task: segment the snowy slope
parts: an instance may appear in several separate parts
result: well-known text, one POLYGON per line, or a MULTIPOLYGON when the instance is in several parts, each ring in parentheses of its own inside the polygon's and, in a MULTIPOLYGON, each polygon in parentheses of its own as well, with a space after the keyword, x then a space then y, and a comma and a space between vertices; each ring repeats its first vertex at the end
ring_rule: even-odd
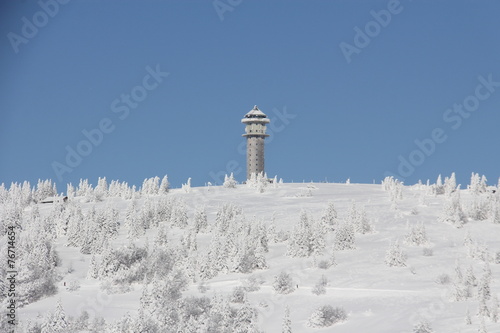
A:
MULTIPOLYGON (((455 266, 459 265, 464 272, 471 265, 477 278, 482 277, 485 261, 470 256, 471 249, 487 247, 490 255, 488 262, 492 273, 491 292, 500 297, 500 264, 495 264, 495 254, 500 251, 500 224, 494 224, 491 218, 481 221, 470 220, 461 229, 438 220, 448 199, 445 195, 431 195, 426 186, 403 186, 402 198, 393 203, 389 192, 383 190, 381 185, 308 183, 302 184, 280 184, 278 188, 269 185, 262 194, 244 185, 239 185, 235 188, 211 187, 192 188, 189 193, 180 189, 171 189, 167 196, 184 200, 188 208, 188 215, 191 222, 196 206, 205 205, 209 225, 213 225, 217 211, 223 203, 230 202, 241 207, 246 219, 261 221, 269 227, 273 224, 275 229, 290 232, 299 220, 300 212, 304 210, 317 221, 329 202, 333 202, 340 221, 346 219, 353 202, 360 208, 364 208, 374 231, 366 234, 356 234, 355 250, 335 251, 336 265, 326 269, 316 267, 320 260, 329 258, 333 252, 334 232, 326 234, 326 248, 323 256, 295 257, 286 256, 287 242, 269 243, 269 252, 265 254, 268 269, 255 271, 249 274, 235 273, 220 274, 204 283, 209 290, 202 294, 196 282, 189 285, 183 295, 230 295, 234 287, 243 285, 250 275, 263 280, 260 290, 248 293, 249 303, 258 310, 258 321, 260 329, 265 332, 280 332, 286 305, 289 309, 293 332, 412 332, 414 325, 426 320, 435 332, 477 332, 480 325, 480 318, 476 315, 479 304, 477 295, 462 301, 454 301, 455 266), (322 329, 307 327, 308 319, 316 308, 327 304, 344 308, 348 315, 347 320, 322 329), (387 250, 397 240, 408 257, 405 267, 389 267, 384 262, 387 250), (424 247, 403 242, 410 226, 423 222, 429 241, 424 247), (277 294, 272 287, 274 277, 283 271, 290 273, 296 290, 288 295, 277 294), (311 291, 323 274, 328 280, 325 295, 315 295, 311 291), (467 308, 471 312, 472 325, 464 324, 467 308), (438 284, 438 277, 446 273, 451 281, 438 284), (469 232, 475 244, 465 245, 464 240, 469 232), (433 253, 430 257, 423 254, 423 248, 431 248, 433 253)), ((122 293, 107 294, 100 287, 101 281, 86 278, 91 256, 80 252, 78 248, 67 246, 67 237, 63 236, 56 239, 56 248, 62 260, 59 270, 62 278, 58 283, 58 293, 17 310, 20 321, 42 320, 45 313, 54 310, 55 303, 60 300, 67 315, 76 316, 85 309, 91 317, 101 316, 108 322, 112 322, 127 314, 137 314, 142 287, 140 283, 133 284, 131 289, 122 293), (77 280, 81 288, 70 292, 67 286, 77 280)), ((129 243, 124 222, 126 210, 131 201, 118 198, 106 198, 103 202, 81 204, 85 212, 92 207, 113 207, 119 211, 120 228, 118 237, 110 241, 110 247, 118 247, 129 243)), ((207 251, 211 237, 210 232, 201 232, 197 237, 199 257, 207 251)), ((159 229, 151 228, 135 242, 141 246, 148 240, 150 247, 159 229)), ((170 245, 177 244, 184 233, 180 228, 172 228, 167 235, 170 245)), ((485 325, 488 332, 500 332, 500 324, 486 318, 485 325)), ((473 195, 467 190, 461 190, 461 203, 465 210, 473 195)), ((39 206, 41 216, 49 216, 51 204, 39 206)), ((138 202, 139 208, 144 201, 142 197, 138 202)))

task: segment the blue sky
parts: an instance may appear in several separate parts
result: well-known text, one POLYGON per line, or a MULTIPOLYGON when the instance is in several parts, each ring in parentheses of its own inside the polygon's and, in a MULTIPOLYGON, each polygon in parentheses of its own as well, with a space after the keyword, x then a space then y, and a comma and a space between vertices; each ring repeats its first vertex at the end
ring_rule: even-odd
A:
POLYGON ((269 1, 230 0, 210 1, 11 1, 2 1, 0 11, 0 183, 52 178, 64 192, 66 183, 86 178, 95 184, 99 175, 139 185, 145 177, 167 175, 175 188, 192 176, 192 184, 218 183, 222 174, 233 170, 241 182, 245 176, 245 156, 242 152, 244 127, 239 121, 256 103, 276 124, 266 146, 266 170, 269 176, 277 175, 287 181, 346 181, 372 183, 391 173, 411 184, 455 172, 462 187, 469 182, 471 171, 486 175, 490 184, 496 184, 500 174, 498 149, 500 116, 500 1, 408 1, 269 1), (68 150, 82 153, 67 160, 68 150), (93 138, 94 144, 84 134, 85 130, 93 138))

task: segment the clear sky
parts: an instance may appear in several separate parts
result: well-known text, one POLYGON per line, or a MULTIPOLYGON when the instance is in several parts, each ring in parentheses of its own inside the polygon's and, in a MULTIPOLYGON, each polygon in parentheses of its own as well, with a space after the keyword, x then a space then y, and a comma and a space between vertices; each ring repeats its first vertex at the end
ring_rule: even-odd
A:
POLYGON ((175 188, 192 176, 192 184, 220 183, 220 175, 233 170, 238 181, 245 178, 244 127, 239 121, 256 103, 274 124, 266 146, 266 171, 287 181, 325 181, 378 182, 390 173, 411 184, 455 172, 463 188, 469 182, 471 171, 486 175, 490 184, 496 184, 500 174, 499 137, 500 103, 500 1, 427 0, 339 1, 283 0, 152 1, 6 0, 0 6, 0 184, 51 178, 57 182, 59 191, 65 191, 65 184, 87 177, 94 185, 99 175, 139 185, 145 177, 167 175, 175 188))

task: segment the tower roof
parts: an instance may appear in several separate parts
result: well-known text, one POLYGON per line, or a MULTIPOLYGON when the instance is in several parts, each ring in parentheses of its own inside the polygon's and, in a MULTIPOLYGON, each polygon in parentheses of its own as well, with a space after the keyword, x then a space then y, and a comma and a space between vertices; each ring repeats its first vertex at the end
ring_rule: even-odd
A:
POLYGON ((265 118, 267 117, 255 104, 254 108, 245 115, 245 118, 265 118))

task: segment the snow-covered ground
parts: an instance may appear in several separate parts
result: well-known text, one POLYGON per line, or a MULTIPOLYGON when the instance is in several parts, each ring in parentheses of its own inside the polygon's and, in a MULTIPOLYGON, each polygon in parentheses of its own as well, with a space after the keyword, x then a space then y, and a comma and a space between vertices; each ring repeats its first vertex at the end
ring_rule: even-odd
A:
MULTIPOLYGON (((285 183, 275 187, 270 183, 262 193, 245 185, 229 188, 215 186, 191 188, 189 192, 182 189, 172 189, 165 196, 186 202, 190 226, 194 217, 195 208, 205 206, 209 226, 214 225, 217 212, 224 203, 233 203, 241 208, 246 220, 263 222, 269 233, 269 252, 264 253, 268 268, 246 274, 230 272, 222 273, 204 282, 205 292, 200 291, 200 279, 195 283, 191 282, 183 294, 200 296, 231 295, 235 287, 244 286, 251 275, 262 282, 259 290, 247 293, 248 301, 258 312, 258 327, 265 332, 281 332, 285 308, 289 306, 292 332, 413 332, 414 325, 426 321, 434 332, 477 332, 482 318, 487 332, 500 332, 500 323, 477 315, 479 307, 478 287, 470 287, 471 296, 456 301, 456 288, 463 283, 457 280, 456 266, 460 267, 463 276, 471 266, 478 282, 490 267, 492 276, 490 280, 491 296, 485 303, 494 312, 493 295, 500 297, 500 264, 496 263, 495 254, 500 251, 500 224, 495 224, 491 216, 478 222, 470 218, 461 228, 440 220, 450 197, 444 194, 434 195, 426 185, 404 186, 400 198, 378 184, 285 183), (329 202, 333 202, 340 223, 349 219, 349 212, 354 202, 359 211, 365 209, 367 219, 374 229, 364 234, 356 233, 354 250, 334 250, 335 231, 325 233, 326 246, 322 254, 305 257, 292 257, 287 255, 287 241, 275 242, 271 239, 281 231, 291 233, 304 210, 312 220, 319 221, 329 202), (307 321, 316 308, 327 304, 345 309, 348 319, 325 328, 310 328, 307 321), (388 266, 385 262, 387 250, 397 241, 407 257, 405 266, 388 266), (277 294, 273 287, 274 278, 283 271, 289 273, 293 281, 294 291, 288 294, 277 294), (423 223, 428 242, 420 246, 404 241, 411 228, 423 223), (326 293, 318 295, 311 292, 323 274, 327 278, 326 293), (323 260, 330 260, 334 252, 336 264, 326 269, 318 268, 318 263, 323 260), (472 324, 466 325, 466 311, 469 310, 472 324), (463 242, 470 235, 471 243, 463 242)), ((61 276, 56 294, 39 300, 17 310, 18 318, 23 322, 30 320, 42 321, 47 311, 53 311, 59 299, 66 314, 76 317, 85 309, 91 318, 101 316, 110 323, 128 314, 135 315, 140 307, 142 283, 133 283, 130 290, 109 294, 101 288, 101 281, 87 278, 91 255, 81 253, 79 248, 68 246, 67 236, 60 236, 54 241, 61 261, 58 271, 61 276), (80 287, 72 291, 67 287, 77 280, 80 287)), ((84 213, 93 207, 118 209, 120 226, 117 237, 109 241, 109 247, 116 248, 130 243, 124 221, 131 200, 109 197, 98 203, 81 203, 84 213)), ((200 259, 207 252, 212 235, 209 230, 197 234, 197 252, 200 259)), ((158 233, 158 227, 151 227, 133 243, 154 247, 153 241, 158 233)), ((184 229, 173 227, 167 233, 168 243, 174 247, 185 233, 184 229)), ((465 212, 475 196, 467 190, 460 190, 460 202, 465 212)), ((53 208, 52 204, 39 204, 41 216, 48 216, 53 208)), ((490 190, 477 196, 491 203, 494 197, 490 190)), ((146 199, 142 197, 137 201, 139 209, 146 199)))

